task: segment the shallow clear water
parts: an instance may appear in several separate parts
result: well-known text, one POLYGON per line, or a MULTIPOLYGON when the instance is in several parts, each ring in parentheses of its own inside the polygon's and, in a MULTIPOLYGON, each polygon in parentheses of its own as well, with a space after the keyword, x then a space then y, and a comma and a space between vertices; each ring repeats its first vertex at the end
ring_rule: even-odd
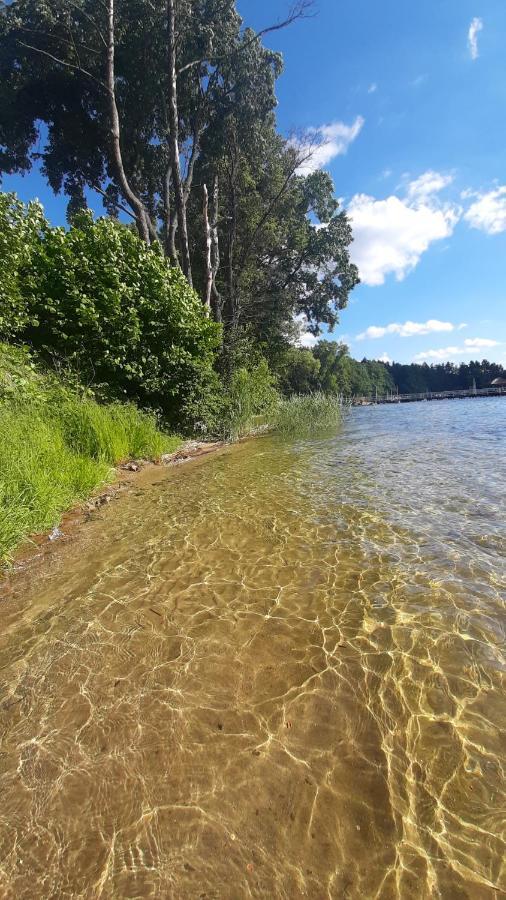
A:
POLYGON ((104 509, 30 581, 17 575, 4 590, 0 644, 0 897, 5 898, 301 898, 500 898, 506 893, 505 838, 505 585, 506 400, 500 398, 356 409, 338 434, 292 443, 265 437, 180 469, 142 476, 148 482, 104 509))

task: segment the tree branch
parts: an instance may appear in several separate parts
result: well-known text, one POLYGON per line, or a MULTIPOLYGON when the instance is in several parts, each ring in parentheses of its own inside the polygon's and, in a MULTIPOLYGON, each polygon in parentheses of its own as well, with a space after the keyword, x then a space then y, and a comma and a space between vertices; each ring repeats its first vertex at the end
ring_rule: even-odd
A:
POLYGON ((105 48, 107 46, 107 42, 105 38, 101 29, 94 19, 75 3, 71 0, 67 0, 67 2, 73 9, 84 17, 93 27, 99 36, 105 48))
POLYGON ((38 53, 49 58, 56 63, 72 70, 77 71, 91 79, 98 84, 104 89, 106 89, 106 85, 98 79, 90 72, 79 65, 72 64, 55 56, 49 52, 20 41, 17 41, 19 45, 38 53))
POLYGON ((122 211, 129 216, 130 216, 135 222, 137 218, 135 214, 125 206, 117 201, 113 200, 103 189, 96 185, 92 183, 91 188, 109 201, 108 202, 115 206, 114 207, 122 211))
POLYGON ((197 59, 187 64, 177 71, 178 76, 190 69, 205 62, 215 63, 233 56, 243 51, 266 35, 283 29, 289 26, 298 20, 313 17, 316 13, 309 12, 314 6, 314 0, 297 0, 290 10, 286 19, 275 24, 262 29, 250 39, 229 53, 217 56, 213 56, 197 59))

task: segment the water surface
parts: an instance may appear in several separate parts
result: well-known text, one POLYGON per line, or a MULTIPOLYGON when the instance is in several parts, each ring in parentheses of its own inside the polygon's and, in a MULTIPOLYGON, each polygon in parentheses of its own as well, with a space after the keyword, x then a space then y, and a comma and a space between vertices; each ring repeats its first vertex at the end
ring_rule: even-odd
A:
POLYGON ((164 898, 209 900, 327 898, 489 900, 505 896, 505 572, 506 399, 500 398, 356 409, 338 434, 292 443, 266 437, 180 469, 149 476, 151 482, 103 509, 83 529, 81 536, 30 579, 16 577, 3 593, 0 645, 0 898, 34 898, 164 898))

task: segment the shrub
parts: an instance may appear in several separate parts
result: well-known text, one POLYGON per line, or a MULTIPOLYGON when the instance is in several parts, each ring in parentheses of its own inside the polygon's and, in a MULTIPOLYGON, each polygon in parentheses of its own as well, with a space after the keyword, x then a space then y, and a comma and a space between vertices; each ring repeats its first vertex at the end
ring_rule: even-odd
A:
POLYGON ((49 226, 44 217, 42 207, 37 201, 26 206, 13 195, 0 193, 0 337, 9 338, 20 333, 22 329, 30 323, 31 313, 24 289, 24 276, 31 264, 33 254, 39 247, 42 233, 49 226))
POLYGON ((6 201, 4 196, 0 212, 0 234, 5 234, 5 243, 16 247, 10 255, 6 293, 11 296, 13 309, 0 332, 6 337, 13 333, 47 357, 63 360, 76 370, 84 382, 104 386, 104 395, 110 398, 131 399, 143 406, 161 411, 171 425, 176 424, 184 409, 188 418, 190 399, 214 380, 213 363, 221 337, 220 327, 205 316, 202 304, 179 270, 171 267, 158 247, 148 248, 130 228, 110 219, 94 220, 89 212, 76 213, 70 230, 48 227, 38 207, 29 214, 12 196, 6 201))
POLYGON ((236 438, 242 436, 252 429, 255 424, 261 424, 254 420, 260 417, 267 421, 273 414, 279 402, 279 396, 275 387, 275 376, 270 372, 266 359, 261 359, 259 363, 249 370, 243 367, 235 370, 227 381, 223 393, 223 399, 219 429, 225 438, 236 438))

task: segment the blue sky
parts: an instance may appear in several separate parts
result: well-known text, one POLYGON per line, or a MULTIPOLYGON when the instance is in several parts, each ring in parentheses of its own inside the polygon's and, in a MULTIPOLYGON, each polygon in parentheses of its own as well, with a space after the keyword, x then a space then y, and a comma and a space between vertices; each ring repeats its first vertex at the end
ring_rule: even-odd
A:
MULTIPOLYGON (((317 16, 267 37, 268 44, 285 55, 285 72, 278 84, 278 122, 283 133, 317 131, 323 141, 316 160, 333 174, 337 194, 352 216, 355 238, 353 253, 364 282, 354 292, 334 336, 346 339, 354 356, 397 360, 458 361, 486 357, 506 364, 506 3, 502 0, 424 0, 423 4, 396 0, 354 0, 352 4, 330 0, 317 0, 317 16)), ((66 201, 53 195, 36 172, 24 178, 4 178, 3 190, 16 190, 23 199, 39 196, 53 222, 64 222, 66 201)), ((239 8, 247 23, 259 28, 285 16, 289 0, 239 0, 239 8)))
MULTIPOLYGON (((335 179, 336 190, 354 218, 356 241, 354 251, 365 282, 353 293, 351 305, 342 313, 337 335, 346 337, 354 355, 410 361, 426 353, 426 360, 488 358, 506 363, 506 8, 505 0, 424 0, 423 4, 396 0, 356 0, 352 3, 317 0, 318 16, 269 37, 269 44, 285 54, 285 72, 278 84, 279 124, 284 132, 326 127, 323 135, 329 143, 322 150, 336 153, 326 164, 335 179)), ((245 18, 257 28, 284 15, 287 0, 241 0, 239 7, 245 18)))

